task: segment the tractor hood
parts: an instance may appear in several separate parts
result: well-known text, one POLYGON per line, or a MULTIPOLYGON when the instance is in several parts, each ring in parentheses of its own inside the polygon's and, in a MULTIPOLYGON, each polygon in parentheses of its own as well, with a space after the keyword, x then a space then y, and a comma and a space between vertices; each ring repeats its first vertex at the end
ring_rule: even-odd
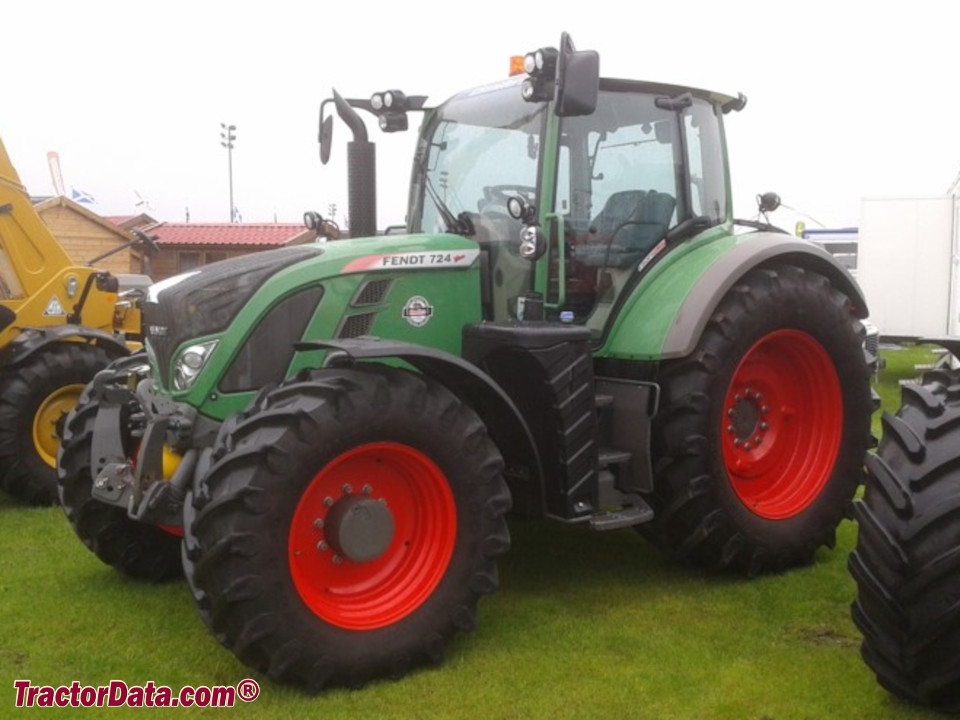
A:
MULTIPOLYGON (((195 271, 170 278, 152 286, 143 305, 144 327, 147 349, 165 387, 171 379, 171 364, 191 341, 221 335, 231 338, 244 332, 258 324, 260 319, 281 300, 312 288, 322 294, 334 287, 359 284, 367 274, 395 278, 414 273, 466 270, 477 264, 480 252, 476 243, 456 235, 392 235, 317 243, 262 252, 211 264, 195 271)), ((347 310, 327 300, 323 309, 338 318, 347 310)))

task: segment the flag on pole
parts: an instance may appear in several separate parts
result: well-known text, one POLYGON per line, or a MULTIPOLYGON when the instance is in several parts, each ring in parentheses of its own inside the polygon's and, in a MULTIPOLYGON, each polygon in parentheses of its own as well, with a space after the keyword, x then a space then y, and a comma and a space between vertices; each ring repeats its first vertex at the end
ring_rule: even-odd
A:
POLYGON ((95 200, 92 195, 86 192, 78 190, 72 187, 71 190, 71 200, 79 203, 88 204, 94 204, 95 200))

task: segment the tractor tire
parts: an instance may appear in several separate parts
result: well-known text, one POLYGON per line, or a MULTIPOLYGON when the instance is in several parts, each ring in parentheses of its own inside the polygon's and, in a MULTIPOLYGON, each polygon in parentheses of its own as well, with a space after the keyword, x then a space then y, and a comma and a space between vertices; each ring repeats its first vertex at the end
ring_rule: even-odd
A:
MULTIPOLYGON (((77 536, 101 561, 130 577, 155 582, 162 582, 181 577, 180 551, 181 537, 167 530, 131 519, 124 508, 102 502, 92 496, 93 482, 90 458, 94 428, 99 406, 91 385, 86 388, 73 412, 67 417, 59 459, 59 498, 68 520, 77 536)), ((132 457, 137 445, 136 438, 129 437, 129 450, 132 457)))
POLYGON ((0 488, 19 500, 34 505, 51 505, 57 502, 57 475, 56 462, 61 426, 66 415, 74 406, 87 383, 111 362, 111 358, 102 347, 78 342, 63 342, 53 344, 37 352, 22 363, 0 371, 0 488))
POLYGON ((960 711, 960 376, 955 372, 928 373, 922 386, 905 386, 902 391, 902 405, 895 417, 885 413, 882 423, 884 432, 877 454, 867 457, 868 478, 862 500, 855 501, 854 511, 859 527, 857 545, 849 560, 849 569, 857 585, 857 598, 852 607, 853 620, 864 636, 860 652, 882 686, 899 697, 942 710, 960 711))
POLYGON ((648 500, 655 511, 655 520, 638 528, 658 545, 682 559, 713 569, 733 569, 749 576, 808 563, 821 545, 834 546, 836 525, 851 512, 851 499, 863 477, 863 457, 870 441, 871 398, 868 369, 861 344, 862 326, 852 312, 851 300, 822 275, 790 265, 780 264, 751 271, 727 293, 710 319, 692 355, 660 366, 661 400, 653 431, 654 489, 648 500))
POLYGON ((219 641, 245 663, 277 680, 317 690, 330 685, 357 687, 382 676, 398 677, 419 664, 442 661, 446 643, 455 632, 473 629, 478 599, 499 586, 495 559, 507 551, 510 539, 504 516, 512 504, 503 476, 503 460, 477 415, 442 385, 403 370, 365 367, 308 371, 264 394, 238 420, 223 424, 209 471, 197 481, 185 512, 185 572, 200 613, 219 641))

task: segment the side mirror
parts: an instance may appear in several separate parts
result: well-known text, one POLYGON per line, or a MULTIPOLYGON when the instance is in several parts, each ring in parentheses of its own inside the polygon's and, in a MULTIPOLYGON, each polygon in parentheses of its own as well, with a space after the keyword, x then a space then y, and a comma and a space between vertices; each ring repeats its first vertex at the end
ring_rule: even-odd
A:
POLYGON ((776 192, 767 192, 757 196, 758 208, 762 214, 772 212, 779 208, 781 204, 781 198, 776 192))
POLYGON ((329 160, 331 151, 333 127, 333 123, 334 119, 332 115, 324 118, 324 107, 328 101, 325 101, 321 106, 321 114, 319 138, 321 163, 325 165, 329 160))
POLYGON ((569 117, 589 115, 595 111, 598 102, 599 84, 599 54, 595 51, 576 51, 569 33, 562 33, 557 70, 557 90, 555 110, 556 116, 569 117))

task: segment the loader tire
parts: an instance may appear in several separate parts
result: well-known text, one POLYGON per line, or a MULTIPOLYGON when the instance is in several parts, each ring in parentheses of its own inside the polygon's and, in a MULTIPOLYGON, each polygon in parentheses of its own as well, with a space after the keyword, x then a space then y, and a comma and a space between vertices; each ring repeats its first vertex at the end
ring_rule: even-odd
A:
POLYGON ((219 641, 251 667, 279 681, 317 689, 330 685, 356 687, 383 676, 398 677, 420 664, 440 662, 452 634, 473 629, 478 598, 498 588, 496 558, 508 550, 509 535, 504 516, 510 506, 501 457, 477 415, 440 384, 403 370, 367 368, 309 371, 263 395, 250 410, 220 433, 212 465, 186 500, 192 506, 185 514, 185 572, 200 612, 219 641))
MULTIPOLYGON (((90 457, 94 428, 99 405, 94 397, 92 384, 84 390, 76 407, 66 420, 59 460, 59 499, 71 526, 84 545, 103 562, 130 577, 155 582, 161 582, 181 577, 180 537, 165 529, 131 519, 124 508, 102 502, 92 496, 93 486, 90 457)), ((136 440, 128 437, 131 457, 136 448, 136 440)))
POLYGON ((942 710, 960 711, 960 376, 955 372, 937 372, 926 375, 922 386, 904 386, 901 407, 895 416, 886 413, 882 419, 883 435, 877 454, 867 457, 868 478, 863 498, 854 504, 859 530, 856 548, 849 558, 849 569, 857 585, 857 597, 852 607, 853 620, 864 636, 860 652, 882 686, 899 697, 942 710))
POLYGON ((111 358, 102 347, 79 342, 53 343, 38 351, 23 362, 0 372, 0 488, 19 500, 34 505, 51 505, 57 502, 57 479, 56 460, 63 420, 76 403, 82 391, 96 373, 108 365, 111 358))
POLYGON ((861 345, 862 326, 854 315, 849 298, 822 275, 784 263, 750 271, 728 292, 711 317, 693 354, 661 365, 662 400, 653 433, 654 491, 648 500, 655 511, 654 521, 638 529, 660 546, 683 559, 713 569, 731 568, 750 576, 810 562, 820 545, 834 545, 836 525, 851 511, 851 499, 863 476, 863 457, 870 440, 871 399, 868 370, 861 345))

